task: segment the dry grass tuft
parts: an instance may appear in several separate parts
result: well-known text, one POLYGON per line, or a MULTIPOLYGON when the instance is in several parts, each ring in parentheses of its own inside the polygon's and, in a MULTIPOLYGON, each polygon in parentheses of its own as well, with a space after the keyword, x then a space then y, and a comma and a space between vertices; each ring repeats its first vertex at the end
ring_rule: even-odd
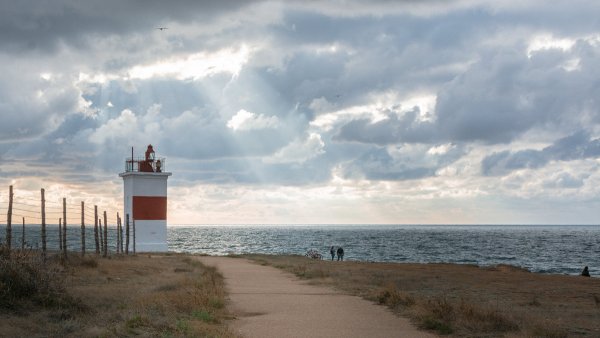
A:
POLYGON ((46 264, 36 252, 30 250, 20 251, 13 251, 9 254, 5 248, 0 248, 0 308, 9 309, 19 311, 27 309, 29 306, 54 307, 73 307, 78 304, 70 297, 66 293, 63 287, 64 277, 61 272, 61 268, 53 263, 46 264))
POLYGON ((453 306, 449 304, 447 300, 443 298, 437 298, 439 299, 430 300, 420 305, 421 309, 418 313, 417 318, 419 322, 419 327, 424 329, 436 331, 441 334, 450 334, 454 332, 452 325, 455 320, 455 310, 453 306))
POLYGON ((544 338, 565 338, 569 337, 569 333, 561 329, 557 329, 553 326, 548 327, 544 325, 537 324, 533 327, 529 329, 528 335, 529 337, 544 338))
POLYGON ((91 256, 86 256, 81 258, 80 263, 79 261, 80 266, 88 268, 97 268, 98 266, 98 262, 96 258, 91 256))
POLYGON ((395 285, 390 283, 386 287, 379 289, 376 293, 374 298, 381 304, 385 305, 391 308, 396 308, 400 306, 406 307, 410 307, 416 304, 415 298, 401 291, 399 291, 395 285))
POLYGON ((542 305, 541 304, 539 301, 538 296, 537 294, 534 294, 533 297, 530 302, 527 303, 527 305, 538 307, 542 305))
MULTIPOLYGON (((300 265, 296 266, 290 266, 289 268, 294 274, 300 278, 304 279, 325 278, 330 276, 330 272, 322 268, 312 266, 304 265, 300 265)), ((282 268, 287 270, 287 268, 283 267, 282 268)))

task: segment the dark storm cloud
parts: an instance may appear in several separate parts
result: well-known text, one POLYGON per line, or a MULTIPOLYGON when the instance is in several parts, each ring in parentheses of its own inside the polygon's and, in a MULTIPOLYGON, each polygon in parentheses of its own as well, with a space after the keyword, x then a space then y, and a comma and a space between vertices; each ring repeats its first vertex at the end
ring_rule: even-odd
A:
POLYGON ((339 132, 334 139, 340 141, 353 141, 365 143, 371 143, 379 145, 384 145, 402 143, 429 143, 436 138, 432 123, 428 122, 419 122, 418 119, 420 112, 418 107, 414 107, 412 110, 404 113, 399 118, 397 113, 389 111, 385 113, 387 117, 386 119, 373 123, 368 119, 353 120, 342 126, 339 132))
POLYGON ((350 162, 343 165, 343 173, 346 178, 355 179, 383 180, 390 181, 420 179, 435 176, 438 170, 451 164, 460 158, 465 154, 465 148, 460 146, 450 145, 447 151, 437 153, 431 151, 431 148, 422 146, 411 149, 408 147, 400 147, 395 157, 391 155, 389 149, 376 147, 370 149, 350 162))
POLYGON ((483 174, 488 176, 497 175, 505 175, 515 170, 524 169, 536 169, 544 166, 553 161, 568 161, 591 158, 596 158, 600 157, 600 139, 591 139, 588 133, 582 131, 558 140, 553 144, 540 150, 535 150, 531 149, 514 152, 506 151, 494 153, 488 156, 483 159, 481 168, 483 174))
POLYGON ((73 85, 71 77, 64 77, 48 80, 41 78, 39 73, 35 74, 30 73, 21 68, 22 64, 17 67, 10 67, 0 64, 0 70, 4 71, 0 79, 0 113, 2 120, 0 124, 0 142, 32 138, 50 131, 60 122, 61 117, 75 110, 78 105, 80 91, 73 85))
POLYGON ((597 123, 600 118, 598 96, 600 89, 595 79, 600 75, 600 68, 595 60, 600 52, 599 46, 587 41, 579 40, 569 52, 554 49, 535 51, 530 59, 523 51, 490 50, 481 55, 481 60, 438 90, 435 121, 416 121, 414 112, 388 114, 388 120, 372 123, 366 119, 350 121, 341 127, 337 140, 368 142, 381 145, 402 142, 460 142, 509 143, 534 127, 540 127, 573 130, 590 127, 583 120, 572 117, 586 115, 597 123), (579 69, 575 70, 564 69, 571 60, 577 60, 579 69))
MULTIPOLYGON (((556 50, 538 51, 529 59, 522 51, 496 51, 482 56, 482 60, 448 84, 439 93, 436 107, 438 130, 444 137, 457 141, 483 141, 489 143, 509 142, 533 127, 545 125, 553 126, 577 124, 577 120, 573 121, 572 116, 585 110, 590 100, 595 101, 594 93, 598 90, 595 81, 591 81, 590 74, 600 74, 598 67, 587 62, 587 56, 576 53, 565 53, 556 50), (580 71, 567 71, 563 67, 572 57, 583 57, 580 71)), ((594 114, 599 114, 596 108, 594 114)))
POLYGON ((493 33, 493 29, 488 23, 475 30, 463 23, 485 19, 469 13, 446 17, 443 23, 434 18, 414 17, 402 14, 376 17, 332 17, 313 12, 302 11, 286 13, 282 23, 272 27, 276 51, 284 54, 293 53, 286 58, 281 70, 274 73, 274 79, 284 87, 293 86, 283 94, 300 93, 305 94, 295 99, 310 99, 322 96, 328 99, 337 101, 343 105, 359 102, 374 91, 387 90, 410 91, 421 89, 427 90, 443 81, 450 81, 458 71, 443 67, 449 64, 465 62, 475 57, 477 52, 470 48, 487 35, 493 33), (321 52, 315 52, 315 48, 322 48, 321 52), (334 50, 327 51, 332 46, 334 50))
POLYGON ((188 22, 195 19, 207 21, 226 12, 251 4, 251 1, 228 1, 222 2, 189 0, 168 2, 156 0, 143 1, 145 0, 123 1, 118 0, 96 1, 72 1, 68 0, 46 1, 26 0, 22 1, 0 1, 0 46, 3 50, 24 51, 28 50, 53 51, 62 43, 78 48, 93 44, 93 38, 108 35, 123 35, 139 32, 147 32, 173 22, 188 22))

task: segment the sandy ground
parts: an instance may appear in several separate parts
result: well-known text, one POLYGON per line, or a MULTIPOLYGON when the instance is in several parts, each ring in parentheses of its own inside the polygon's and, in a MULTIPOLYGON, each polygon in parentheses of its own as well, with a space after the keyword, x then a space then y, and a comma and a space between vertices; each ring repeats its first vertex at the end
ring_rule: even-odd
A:
POLYGON ((229 308, 237 318, 232 323, 232 329, 244 337, 421 337, 436 337, 426 332, 419 331, 406 319, 398 317, 382 306, 379 306, 355 296, 344 295, 328 287, 310 285, 289 274, 272 267, 259 265, 245 259, 221 257, 198 257, 204 264, 216 266, 224 276, 230 299, 229 308))

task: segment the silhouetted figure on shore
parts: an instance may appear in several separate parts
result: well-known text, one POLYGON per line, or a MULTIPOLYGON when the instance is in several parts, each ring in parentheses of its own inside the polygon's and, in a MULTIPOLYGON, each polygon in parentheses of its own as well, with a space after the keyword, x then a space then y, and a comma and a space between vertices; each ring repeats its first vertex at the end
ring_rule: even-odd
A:
POLYGON ((335 250, 334 246, 331 246, 330 251, 331 256, 331 260, 333 261, 335 257, 335 250))
POLYGON ((344 251, 342 247, 339 247, 337 250, 337 260, 340 261, 340 260, 343 261, 344 251))
POLYGON ((582 272, 581 271, 581 276, 590 277, 590 275, 589 271, 588 266, 585 266, 582 272))

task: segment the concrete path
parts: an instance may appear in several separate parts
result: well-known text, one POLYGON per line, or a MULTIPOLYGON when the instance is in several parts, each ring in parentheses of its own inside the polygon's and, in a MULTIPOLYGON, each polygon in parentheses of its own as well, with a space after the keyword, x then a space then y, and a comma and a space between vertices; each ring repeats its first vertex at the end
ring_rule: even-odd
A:
POLYGON ((397 317, 383 306, 379 306, 355 296, 345 295, 327 287, 309 285, 292 275, 272 267, 259 265, 244 259, 221 257, 198 257, 205 264, 217 267, 224 276, 229 295, 229 306, 236 318, 232 323, 234 331, 244 337, 386 337, 435 337, 434 335, 420 331, 413 327, 407 319, 397 317))

